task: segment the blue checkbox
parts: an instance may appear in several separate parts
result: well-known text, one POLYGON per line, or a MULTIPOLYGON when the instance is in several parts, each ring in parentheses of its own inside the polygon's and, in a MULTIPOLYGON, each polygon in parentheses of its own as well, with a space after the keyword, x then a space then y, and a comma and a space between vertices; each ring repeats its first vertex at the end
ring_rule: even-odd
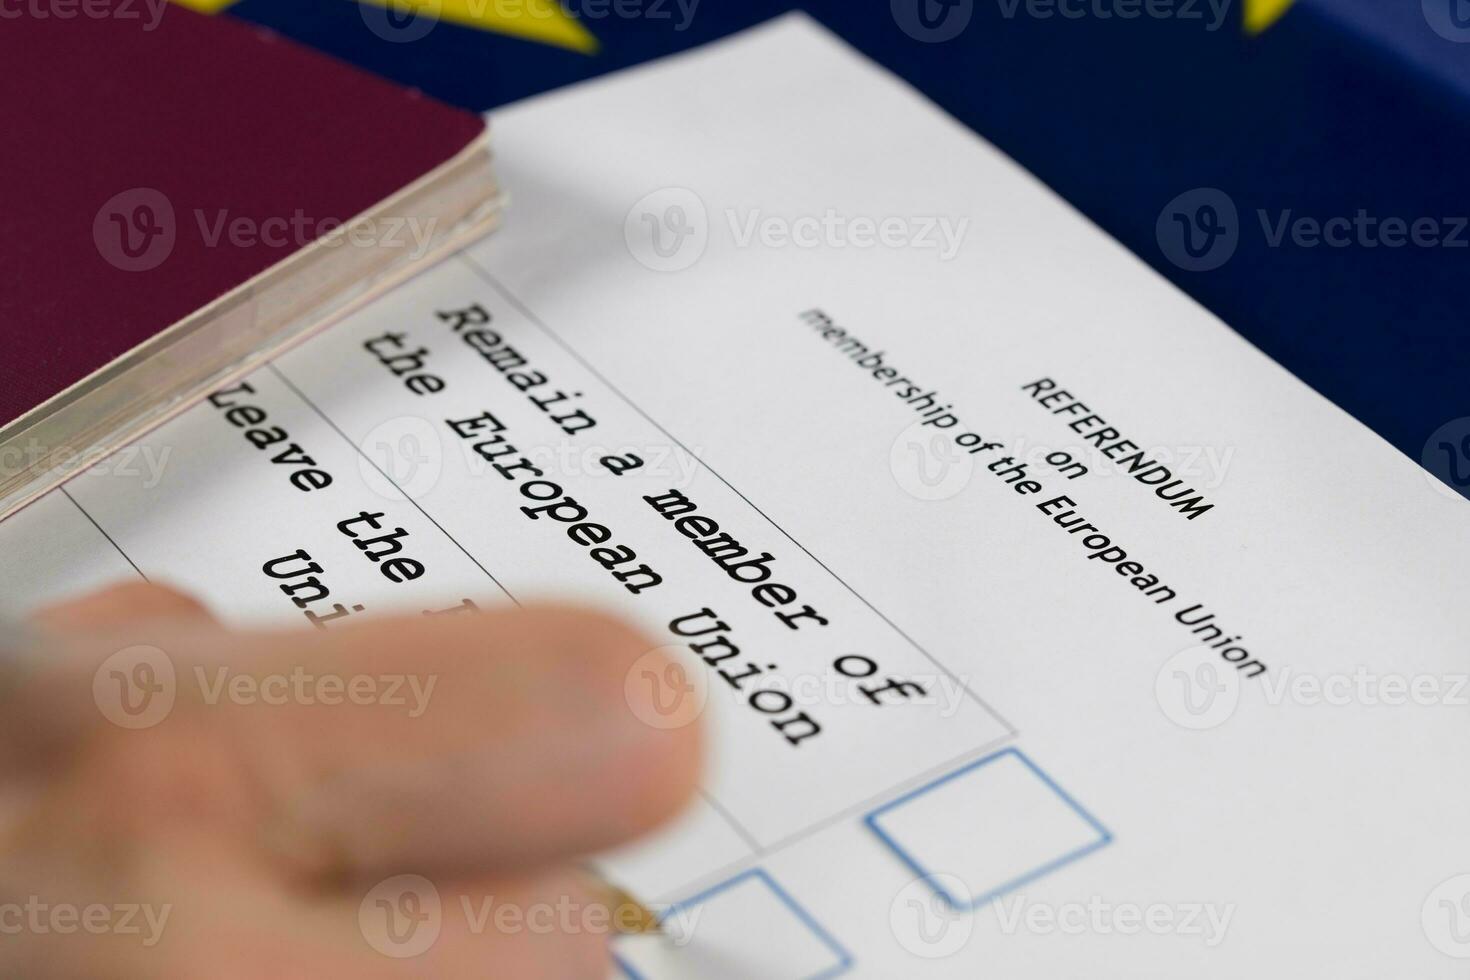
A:
POLYGON ((665 935, 620 937, 614 944, 614 958, 630 980, 671 980, 695 977, 704 980, 740 980, 754 976, 766 980, 826 980, 846 972, 853 965, 852 957, 814 917, 762 869, 751 869, 673 906, 662 917, 665 935))
POLYGON ((1022 752, 1010 747, 931 782, 871 812, 864 818, 871 830, 951 907, 970 911, 1100 849, 1113 839, 1109 831, 1022 752))

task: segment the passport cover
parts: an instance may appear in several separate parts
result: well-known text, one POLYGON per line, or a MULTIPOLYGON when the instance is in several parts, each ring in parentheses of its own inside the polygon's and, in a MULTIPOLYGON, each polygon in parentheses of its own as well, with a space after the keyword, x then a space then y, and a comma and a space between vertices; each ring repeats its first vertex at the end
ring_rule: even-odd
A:
POLYGON ((240 21, 202 16, 176 5, 122 0, 90 0, 67 18, 31 6, 0 28, 0 57, 13 81, 0 96, 6 179, 0 185, 0 233, 8 247, 0 271, 0 428, 159 333, 448 162, 484 135, 484 121, 240 21))

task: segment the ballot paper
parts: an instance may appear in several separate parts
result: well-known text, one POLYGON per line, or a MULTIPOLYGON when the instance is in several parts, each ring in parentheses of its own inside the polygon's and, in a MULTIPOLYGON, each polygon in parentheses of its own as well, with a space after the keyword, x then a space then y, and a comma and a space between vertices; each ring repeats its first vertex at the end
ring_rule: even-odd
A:
POLYGON ((627 680, 654 692, 648 724, 707 723, 710 759, 698 801, 669 829, 598 861, 609 876, 664 912, 665 935, 614 940, 619 969, 636 978, 1461 976, 1470 953, 1470 686, 1470 508, 1372 433, 1293 378, 985 142, 804 17, 791 16, 715 46, 498 111, 499 167, 513 198, 505 231, 417 278, 121 452, 103 459, 0 527, 3 597, 19 611, 113 579, 142 576, 192 590, 230 622, 330 629, 390 610, 443 611, 552 597, 596 603, 635 619, 678 663, 627 680))

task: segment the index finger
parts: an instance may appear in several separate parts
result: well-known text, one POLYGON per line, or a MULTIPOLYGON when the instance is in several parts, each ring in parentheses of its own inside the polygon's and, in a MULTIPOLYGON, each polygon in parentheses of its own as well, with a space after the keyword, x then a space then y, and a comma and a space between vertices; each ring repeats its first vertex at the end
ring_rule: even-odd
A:
MULTIPOLYGON (((639 835, 675 812, 692 794, 702 751, 697 724, 663 729, 645 723, 625 681, 635 664, 660 657, 646 638, 614 618, 565 606, 536 609, 367 621, 345 629, 296 633, 232 633, 191 623, 173 629, 153 621, 121 636, 134 649, 154 650, 150 684, 170 673, 174 702, 164 718, 140 730, 104 725, 88 740, 95 780, 132 801, 136 831, 172 825, 172 814, 147 811, 177 806, 180 785, 215 787, 230 802, 213 813, 247 841, 261 841, 303 874, 369 876, 408 867, 425 874, 525 867, 599 850, 639 835)), ((59 714, 81 711, 117 640, 80 636, 63 669, 65 685, 54 676, 41 688, 59 714)))

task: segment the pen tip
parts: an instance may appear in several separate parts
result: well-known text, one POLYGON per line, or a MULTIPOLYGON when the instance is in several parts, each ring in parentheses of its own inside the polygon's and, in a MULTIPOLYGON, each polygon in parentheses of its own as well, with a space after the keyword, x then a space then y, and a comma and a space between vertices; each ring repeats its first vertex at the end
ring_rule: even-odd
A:
POLYGON ((599 881, 601 899, 610 911, 613 931, 625 935, 661 933, 658 916, 626 890, 618 886, 604 881, 599 881))

